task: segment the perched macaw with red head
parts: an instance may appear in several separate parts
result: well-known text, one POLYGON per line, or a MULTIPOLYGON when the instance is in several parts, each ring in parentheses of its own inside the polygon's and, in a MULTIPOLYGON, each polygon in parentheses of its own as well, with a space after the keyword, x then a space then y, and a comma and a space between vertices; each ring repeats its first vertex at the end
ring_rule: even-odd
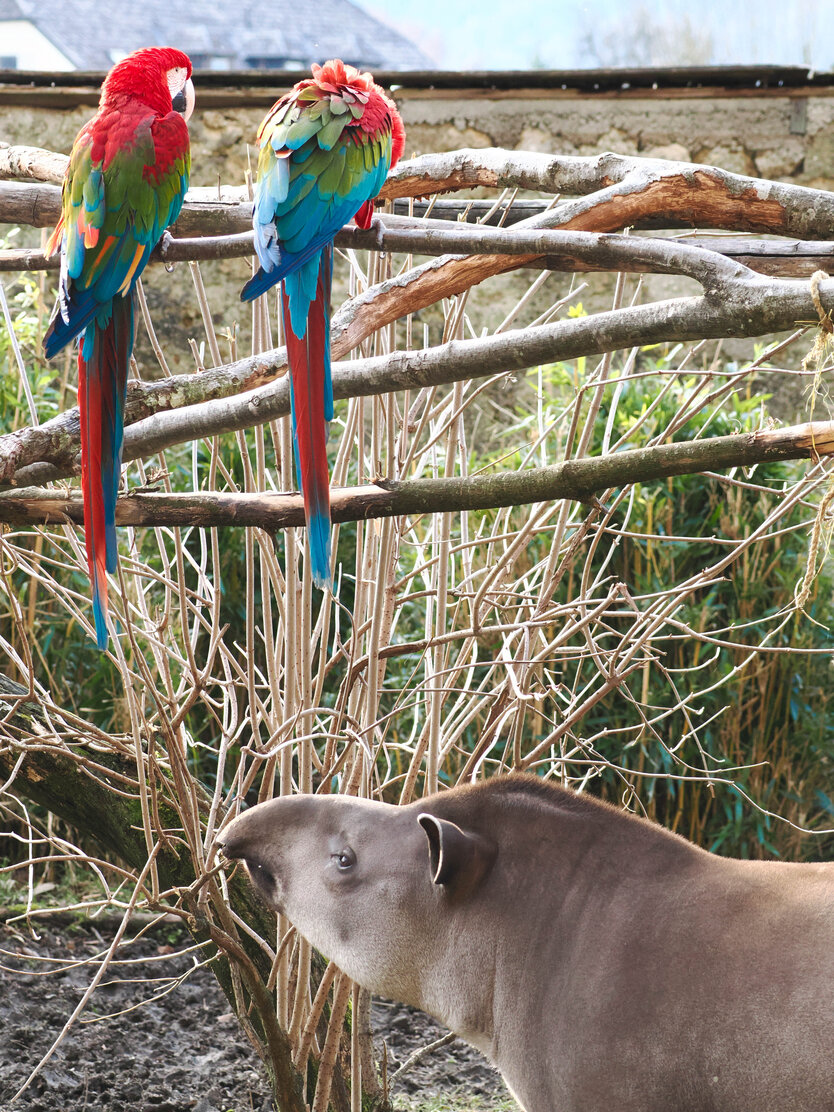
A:
POLYGON ((312 78, 300 82, 271 108, 258 131, 260 150, 253 221, 259 269, 240 294, 243 300, 252 300, 281 280, 283 316, 291 381, 292 414, 298 479, 304 498, 313 581, 323 587, 331 582, 329 478, 326 451, 327 425, 334 415, 330 369, 329 319, 333 237, 352 217, 361 228, 371 227, 374 201, 389 171, 404 151, 405 133, 397 108, 370 76, 336 59, 312 67, 312 78))
POLYGON ((48 244, 47 255, 61 247, 59 304, 44 338, 44 352, 49 359, 75 337, 80 337, 78 353, 82 483, 86 547, 92 589, 97 645, 104 650, 108 642, 106 573, 117 570, 115 507, 120 477, 127 372, 134 339, 133 288, 167 225, 177 220, 191 173, 187 121, 195 105, 191 62, 185 53, 167 47, 138 50, 117 64, 103 82, 98 112, 79 133, 73 146, 62 192, 62 216, 48 244))

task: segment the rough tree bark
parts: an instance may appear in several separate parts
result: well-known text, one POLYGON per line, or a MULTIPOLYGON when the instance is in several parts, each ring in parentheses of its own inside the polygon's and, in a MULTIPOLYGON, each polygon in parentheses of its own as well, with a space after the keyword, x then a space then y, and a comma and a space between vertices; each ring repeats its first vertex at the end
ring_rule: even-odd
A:
MULTIPOLYGON (((147 862, 148 854, 139 803, 136 764, 132 747, 111 737, 106 745, 94 740, 100 731, 79 721, 64 721, 44 712, 44 702, 26 688, 0 674, 0 774, 5 789, 47 809, 83 835, 86 844, 96 843, 108 858, 115 856, 139 872, 147 862)), ((254 1029, 254 1045, 266 1064, 282 1112, 305 1112, 301 1079, 293 1068, 289 1042, 277 1022, 268 990, 271 964, 249 935, 235 930, 232 921, 217 914, 224 901, 214 878, 196 876, 191 855, 176 846, 183 825, 170 783, 171 770, 162 751, 150 739, 146 761, 147 787, 153 790, 158 825, 168 833, 155 858, 161 884, 160 909, 177 909, 195 942, 220 955, 211 968, 247 1033, 254 1029), (248 990, 241 1015, 241 997, 234 987, 236 975, 248 990)), ((255 895, 249 883, 238 874, 228 880, 229 906, 264 937, 275 936, 275 917, 255 895)), ((198 805, 207 809, 210 801, 201 798, 198 805)))
MULTIPOLYGON (((332 489, 331 515, 334 522, 361 521, 371 518, 486 509, 565 499, 585 501, 601 491, 666 479, 670 476, 715 471, 789 459, 816 459, 834 453, 834 422, 814 422, 791 427, 667 444, 605 456, 573 459, 550 467, 457 478, 406 480, 383 480, 361 487, 332 489)), ((125 526, 219 526, 260 527, 271 531, 305 524, 301 494, 200 492, 192 494, 133 491, 117 500, 116 523, 125 526)), ((37 488, 0 491, 0 522, 12 524, 60 524, 68 521, 83 524, 81 496, 65 497, 37 488)))

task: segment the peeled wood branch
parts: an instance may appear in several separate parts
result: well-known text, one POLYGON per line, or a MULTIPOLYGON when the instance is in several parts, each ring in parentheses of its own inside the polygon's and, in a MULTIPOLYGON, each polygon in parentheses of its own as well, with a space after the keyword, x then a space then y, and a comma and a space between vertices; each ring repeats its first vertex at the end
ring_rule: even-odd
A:
MULTIPOLYGON (((609 152, 593 156, 564 156, 486 148, 424 155, 400 164, 392 170, 380 194, 384 198, 428 195, 479 186, 530 189, 562 196, 586 196, 617 185, 627 185, 639 191, 667 181, 677 193, 701 194, 701 211, 709 197, 729 214, 731 208, 739 221, 750 221, 759 226, 742 222, 718 226, 761 231, 780 231, 770 222, 777 221, 783 234, 812 239, 829 238, 834 227, 834 196, 824 190, 748 177, 707 165, 621 155, 609 152)), ((634 223, 630 219, 617 226, 634 223)))
MULTIPOLYGON (((756 336, 791 329, 798 323, 817 319, 809 283, 762 278, 739 268, 740 278, 721 278, 705 296, 658 302, 474 340, 454 341, 429 350, 401 351, 368 360, 345 361, 333 367, 334 397, 364 396, 483 377, 576 357, 666 341, 694 341, 704 338, 756 336)), ((128 395, 124 459, 128 460, 200 437, 257 425, 289 412, 287 381, 271 382, 287 366, 284 348, 219 368, 150 384, 134 384, 128 395)), ((72 409, 37 428, 26 428, 0 438, 0 476, 19 485, 45 482, 73 472, 79 443, 77 409, 72 409)), ((336 357, 345 349, 341 313, 334 319, 333 348, 336 357)), ((824 307, 834 303, 834 279, 821 282, 818 290, 824 307)))
MULTIPOLYGON (((820 191, 733 175, 713 167, 635 159, 606 154, 597 159, 577 160, 587 172, 590 162, 596 167, 598 188, 595 193, 560 204, 515 226, 519 228, 557 228, 594 231, 615 231, 650 218, 660 222, 670 215, 698 227, 755 231, 810 238, 830 238, 834 232, 834 196, 820 191)), ((416 267, 400 284, 408 283, 412 310, 461 293, 487 278, 541 258, 534 254, 508 257, 494 254, 474 257, 450 256, 416 267)), ((378 322, 384 322, 391 309, 387 303, 398 295, 380 290, 374 300, 373 312, 378 322)))
MULTIPOLYGON (((332 490, 332 520, 342 522, 394 516, 480 510, 566 499, 585 501, 598 492, 640 482, 658 481, 674 475, 710 472, 780 460, 817 458, 834 453, 834 422, 815 422, 779 429, 668 444, 569 461, 546 468, 455 478, 381 481, 367 486, 332 490)), ((271 531, 304 524, 303 500, 299 494, 239 494, 212 492, 173 494, 137 491, 117 499, 116 524, 138 526, 258 527, 271 531)), ((51 492, 30 489, 0 492, 0 523, 18 524, 83 523, 83 510, 80 497, 62 498, 51 492)))
POLYGON ((68 156, 42 148, 16 145, 0 142, 0 179, 22 179, 58 183, 62 181, 68 162, 68 156))
MULTIPOLYGON (((555 231, 529 232, 499 229, 462 223, 449 227, 447 222, 418 220, 385 214, 377 231, 367 231, 349 225, 337 234, 336 245, 345 248, 409 253, 436 256, 449 253, 497 253, 511 255, 537 252, 537 257, 523 266, 562 272, 622 271, 634 273, 687 273, 686 267, 677 265, 674 256, 648 255, 635 246, 652 240, 628 236, 622 252, 601 251, 598 256, 571 254, 572 236, 598 234, 555 231)), ((729 258, 759 273, 785 277, 810 277, 816 270, 834 271, 834 241, 797 241, 782 242, 744 237, 692 237, 677 241, 665 239, 658 242, 703 250, 729 258)), ((252 231, 233 235, 186 238, 166 237, 152 253, 150 262, 198 261, 251 256, 254 252, 252 231)), ((57 254, 48 258, 36 248, 0 249, 0 272, 58 270, 61 261, 57 254)))

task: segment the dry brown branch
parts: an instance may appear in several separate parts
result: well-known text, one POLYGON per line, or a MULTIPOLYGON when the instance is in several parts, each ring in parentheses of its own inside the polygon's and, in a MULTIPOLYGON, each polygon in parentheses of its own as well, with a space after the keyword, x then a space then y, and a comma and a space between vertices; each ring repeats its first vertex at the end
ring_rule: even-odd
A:
MULTIPOLYGON (((791 427, 667 444, 598 457, 575 459, 546 468, 486 474, 471 477, 406 480, 382 480, 364 487, 331 490, 332 520, 342 522, 408 515, 467 511, 570 499, 584 502, 597 492, 630 484, 658 481, 674 475, 710 472, 779 460, 823 457, 834 453, 834 422, 814 422, 791 427)), ((186 494, 135 491, 117 499, 116 524, 138 526, 261 527, 271 531, 303 524, 305 518, 300 494, 203 492, 186 494)), ((83 523, 81 497, 60 497, 36 488, 0 492, 0 522, 11 524, 83 523)))

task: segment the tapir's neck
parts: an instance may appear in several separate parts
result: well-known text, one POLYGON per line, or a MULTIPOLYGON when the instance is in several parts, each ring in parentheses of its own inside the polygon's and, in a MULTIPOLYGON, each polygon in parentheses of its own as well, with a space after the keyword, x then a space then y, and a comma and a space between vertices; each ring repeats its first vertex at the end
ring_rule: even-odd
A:
POLYGON ((626 913, 636 887, 670 891, 669 878, 680 878, 707 855, 647 824, 605 813, 602 823, 597 810, 560 813, 554 808, 552 814, 518 815, 518 822, 501 824, 502 840, 494 868, 479 893, 457 905, 449 898, 443 918, 443 943, 431 968, 423 971, 421 1006, 485 1053, 501 1070, 522 1105, 535 1110, 558 1098, 558 1073, 552 1066, 553 1042, 536 1036, 526 1027, 544 1024, 555 1038, 563 1026, 570 1027, 576 976, 593 976, 593 970, 577 970, 578 954, 626 951, 634 925, 626 913), (536 1077, 548 1078, 548 1094, 529 1092, 537 1086, 536 1077))

